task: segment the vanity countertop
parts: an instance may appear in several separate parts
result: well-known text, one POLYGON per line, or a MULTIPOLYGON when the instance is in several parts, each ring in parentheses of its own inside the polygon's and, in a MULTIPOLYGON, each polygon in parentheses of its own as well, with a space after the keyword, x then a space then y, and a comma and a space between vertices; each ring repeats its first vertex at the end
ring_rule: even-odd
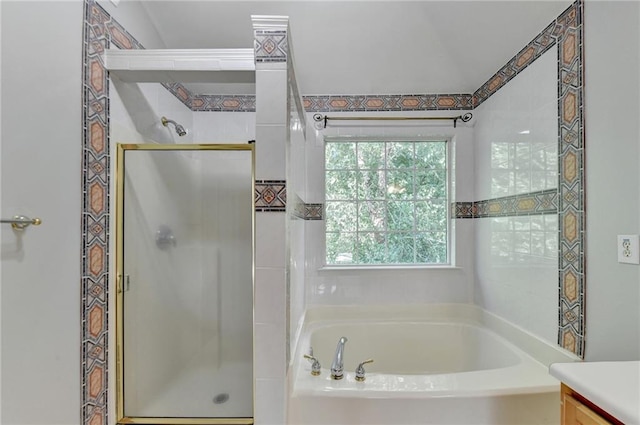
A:
POLYGON ((611 362, 591 362, 555 363, 550 366, 550 374, 616 418, 629 425, 640 424, 640 361, 613 361, 611 362))

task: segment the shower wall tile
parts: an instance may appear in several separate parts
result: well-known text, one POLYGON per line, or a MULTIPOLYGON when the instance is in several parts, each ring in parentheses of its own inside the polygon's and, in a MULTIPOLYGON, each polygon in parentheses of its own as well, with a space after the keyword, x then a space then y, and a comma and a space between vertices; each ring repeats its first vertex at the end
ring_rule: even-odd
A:
POLYGON ((259 113, 257 115, 257 125, 284 125, 288 127, 289 112, 287 104, 288 102, 288 84, 286 68, 283 70, 256 70, 256 109, 259 113))
POLYGON ((499 91, 494 94, 474 111, 476 118, 476 182, 475 193, 476 199, 488 199, 557 188, 558 158, 557 146, 558 132, 557 105, 557 49, 550 49, 515 77, 499 91))
POLYGON ((255 170, 257 178, 268 180, 286 180, 286 150, 287 128, 281 125, 256 125, 256 170, 255 170))
POLYGON ((269 267, 284 268, 286 264, 285 255, 285 226, 286 214, 283 212, 257 212, 255 217, 256 223, 256 255, 255 264, 256 268, 263 267, 269 267))
POLYGON ((194 134, 193 139, 204 143, 236 143, 243 144, 256 139, 255 112, 192 112, 194 134))
POLYGON ((285 268, 272 268, 256 267, 255 288, 255 298, 260 301, 255 305, 254 318, 255 322, 264 324, 267 323, 284 325, 284 317, 282 314, 285 310, 285 299, 284 295, 285 281, 285 268))
POLYGON ((285 376, 285 363, 283 359, 286 355, 286 350, 285 335, 286 331, 284 321, 281 323, 255 323, 255 345, 254 350, 255 354, 254 369, 255 379, 275 378, 281 378, 285 376))
POLYGON ((285 417, 286 393, 285 378, 271 379, 261 379, 256 379, 255 394, 255 413, 254 411, 255 423, 258 425, 282 425, 286 423, 285 417))

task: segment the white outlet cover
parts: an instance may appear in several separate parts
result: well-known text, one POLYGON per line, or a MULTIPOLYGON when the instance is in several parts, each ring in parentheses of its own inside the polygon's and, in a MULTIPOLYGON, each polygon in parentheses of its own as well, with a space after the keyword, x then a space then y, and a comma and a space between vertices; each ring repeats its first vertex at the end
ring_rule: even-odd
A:
POLYGON ((636 264, 640 264, 640 239, 639 235, 617 235, 617 254, 619 263, 636 264))

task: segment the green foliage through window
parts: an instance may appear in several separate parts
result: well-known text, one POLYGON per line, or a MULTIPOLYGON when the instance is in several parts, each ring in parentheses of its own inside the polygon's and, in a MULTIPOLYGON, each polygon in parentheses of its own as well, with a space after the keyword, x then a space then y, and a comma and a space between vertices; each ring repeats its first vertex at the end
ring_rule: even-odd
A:
POLYGON ((447 146, 446 141, 327 141, 325 148, 325 181, 326 261, 328 265, 429 264, 442 264, 448 262, 448 209, 447 146))

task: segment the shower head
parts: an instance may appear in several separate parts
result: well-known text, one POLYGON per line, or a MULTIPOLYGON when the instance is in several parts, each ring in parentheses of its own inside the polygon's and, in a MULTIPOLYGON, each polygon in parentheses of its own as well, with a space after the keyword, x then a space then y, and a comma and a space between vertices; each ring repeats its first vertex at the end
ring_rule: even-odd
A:
POLYGON ((161 117, 161 122, 163 126, 167 127, 169 123, 173 124, 175 128, 176 133, 180 136, 184 136, 188 133, 187 132, 183 126, 179 124, 172 120, 166 118, 165 116, 161 117))

